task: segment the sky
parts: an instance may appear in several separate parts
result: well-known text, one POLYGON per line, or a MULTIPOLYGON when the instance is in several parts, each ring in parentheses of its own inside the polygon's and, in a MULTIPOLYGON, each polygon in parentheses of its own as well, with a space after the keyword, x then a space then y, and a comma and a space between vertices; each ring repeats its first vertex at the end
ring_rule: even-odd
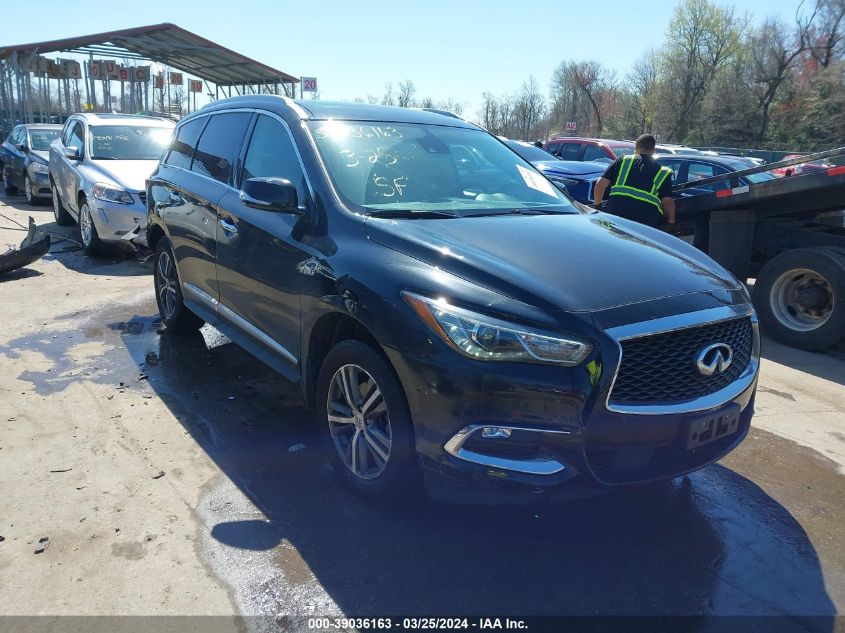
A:
MULTIPOLYGON (((293 76, 316 76, 321 99, 351 100, 357 97, 382 96, 386 82, 413 79, 419 97, 461 101, 472 115, 485 90, 497 95, 514 92, 532 74, 546 94, 554 68, 564 59, 596 59, 623 74, 644 51, 662 43, 676 0, 531 1, 395 0, 326 0, 289 2, 276 0, 176 0, 139 3, 74 0, 71 11, 66 0, 40 0, 37 18, 33 16, 29 2, 2 0, 4 29, 0 35, 0 46, 57 39, 169 21, 293 76)), ((746 11, 757 21, 772 15, 791 23, 800 0, 736 0, 732 3, 740 13, 746 11)))

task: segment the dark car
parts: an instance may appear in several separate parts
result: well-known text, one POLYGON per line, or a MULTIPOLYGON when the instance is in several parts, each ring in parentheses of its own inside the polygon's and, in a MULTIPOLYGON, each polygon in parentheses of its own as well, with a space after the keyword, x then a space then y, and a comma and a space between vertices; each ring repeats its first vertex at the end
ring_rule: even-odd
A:
MULTIPOLYGON (((654 158, 661 164, 673 170, 673 185, 688 183, 706 179, 736 171, 745 170, 755 166, 746 159, 741 157, 694 155, 658 155, 654 158)), ((738 178, 734 183, 729 180, 692 187, 682 190, 681 196, 691 196, 714 192, 719 190, 774 180, 777 177, 770 172, 762 172, 738 178)))
POLYGON ((24 191, 27 202, 31 204, 49 199, 51 195, 48 164, 49 160, 49 146, 61 133, 61 126, 42 124, 27 124, 15 126, 0 148, 0 164, 5 194, 16 194, 20 190, 24 191))
POLYGON ((607 163, 611 163, 622 156, 635 153, 635 143, 630 141, 572 137, 560 137, 551 139, 544 145, 543 149, 562 160, 573 161, 597 161, 607 163))
POLYGON ((267 95, 220 100, 182 119, 148 186, 148 243, 154 250, 155 291, 163 323, 170 332, 192 332, 206 321, 298 385, 316 417, 332 466, 344 481, 361 493, 378 496, 406 489, 422 472, 429 492, 441 498, 535 499, 670 477, 709 465, 735 447, 746 435, 752 414, 759 360, 757 321, 746 287, 700 251, 661 231, 574 205, 538 171, 486 131, 466 121, 420 110, 318 101, 298 101, 267 95))
POLYGON ((565 188, 566 192, 576 201, 585 204, 593 204, 593 191, 596 183, 608 167, 607 163, 591 161, 587 162, 558 160, 556 157, 528 142, 508 139, 502 141, 525 160, 531 163, 553 182, 565 188))

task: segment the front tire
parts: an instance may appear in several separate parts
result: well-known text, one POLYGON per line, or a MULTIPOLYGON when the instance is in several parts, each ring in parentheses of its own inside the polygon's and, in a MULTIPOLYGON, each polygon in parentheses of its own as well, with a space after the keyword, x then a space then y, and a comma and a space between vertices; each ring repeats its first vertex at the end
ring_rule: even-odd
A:
POLYGON ((777 256, 764 265, 757 278, 754 290, 754 301, 762 327, 776 340, 791 346, 807 350, 819 350, 835 344, 845 336, 845 249, 823 247, 790 250, 777 256))
POLYGON ((61 226, 69 226, 73 224, 73 219, 62 203, 57 188, 51 177, 50 181, 52 197, 52 203, 55 222, 61 226))
POLYGON ((383 498, 392 496, 413 486, 416 475, 413 426, 402 387, 383 357, 370 346, 357 340, 345 340, 334 346, 323 363, 319 374, 317 390, 317 411, 322 439, 333 469, 343 482, 361 495, 373 498, 383 498))
POLYGON ((32 185, 31 181, 28 175, 24 175, 24 191, 26 202, 30 205, 34 205, 38 204, 38 200, 35 197, 33 192, 32 185))
POLYGON ((87 199, 83 198, 80 200, 79 213, 79 224, 83 247, 83 251, 90 256, 97 255, 102 249, 102 242, 99 237, 87 199))
POLYGON ((161 320, 168 330, 176 334, 189 335, 202 327, 204 321, 185 306, 182 293, 174 256, 169 240, 163 236, 157 244, 154 259, 154 287, 161 320))

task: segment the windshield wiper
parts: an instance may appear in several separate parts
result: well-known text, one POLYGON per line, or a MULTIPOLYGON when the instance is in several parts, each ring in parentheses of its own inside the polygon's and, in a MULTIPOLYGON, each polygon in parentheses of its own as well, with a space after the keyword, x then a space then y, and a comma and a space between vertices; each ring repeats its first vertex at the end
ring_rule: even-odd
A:
POLYGON ((388 210, 377 210, 372 212, 370 216, 381 218, 405 218, 428 219, 457 218, 462 216, 444 211, 422 210, 398 209, 392 209, 388 210))

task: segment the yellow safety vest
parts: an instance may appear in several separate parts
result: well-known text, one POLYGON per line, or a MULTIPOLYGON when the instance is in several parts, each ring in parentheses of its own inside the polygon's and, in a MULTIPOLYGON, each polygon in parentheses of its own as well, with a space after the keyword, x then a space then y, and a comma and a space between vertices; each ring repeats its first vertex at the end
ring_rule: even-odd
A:
POLYGON ((609 197, 616 196, 624 196, 655 205, 662 215, 663 211, 661 201, 657 193, 665 181, 672 173, 672 170, 662 165, 655 176, 652 187, 650 191, 633 187, 626 184, 630 171, 634 161, 637 157, 636 155, 627 155, 622 158, 618 174, 615 182, 610 191, 609 197))

